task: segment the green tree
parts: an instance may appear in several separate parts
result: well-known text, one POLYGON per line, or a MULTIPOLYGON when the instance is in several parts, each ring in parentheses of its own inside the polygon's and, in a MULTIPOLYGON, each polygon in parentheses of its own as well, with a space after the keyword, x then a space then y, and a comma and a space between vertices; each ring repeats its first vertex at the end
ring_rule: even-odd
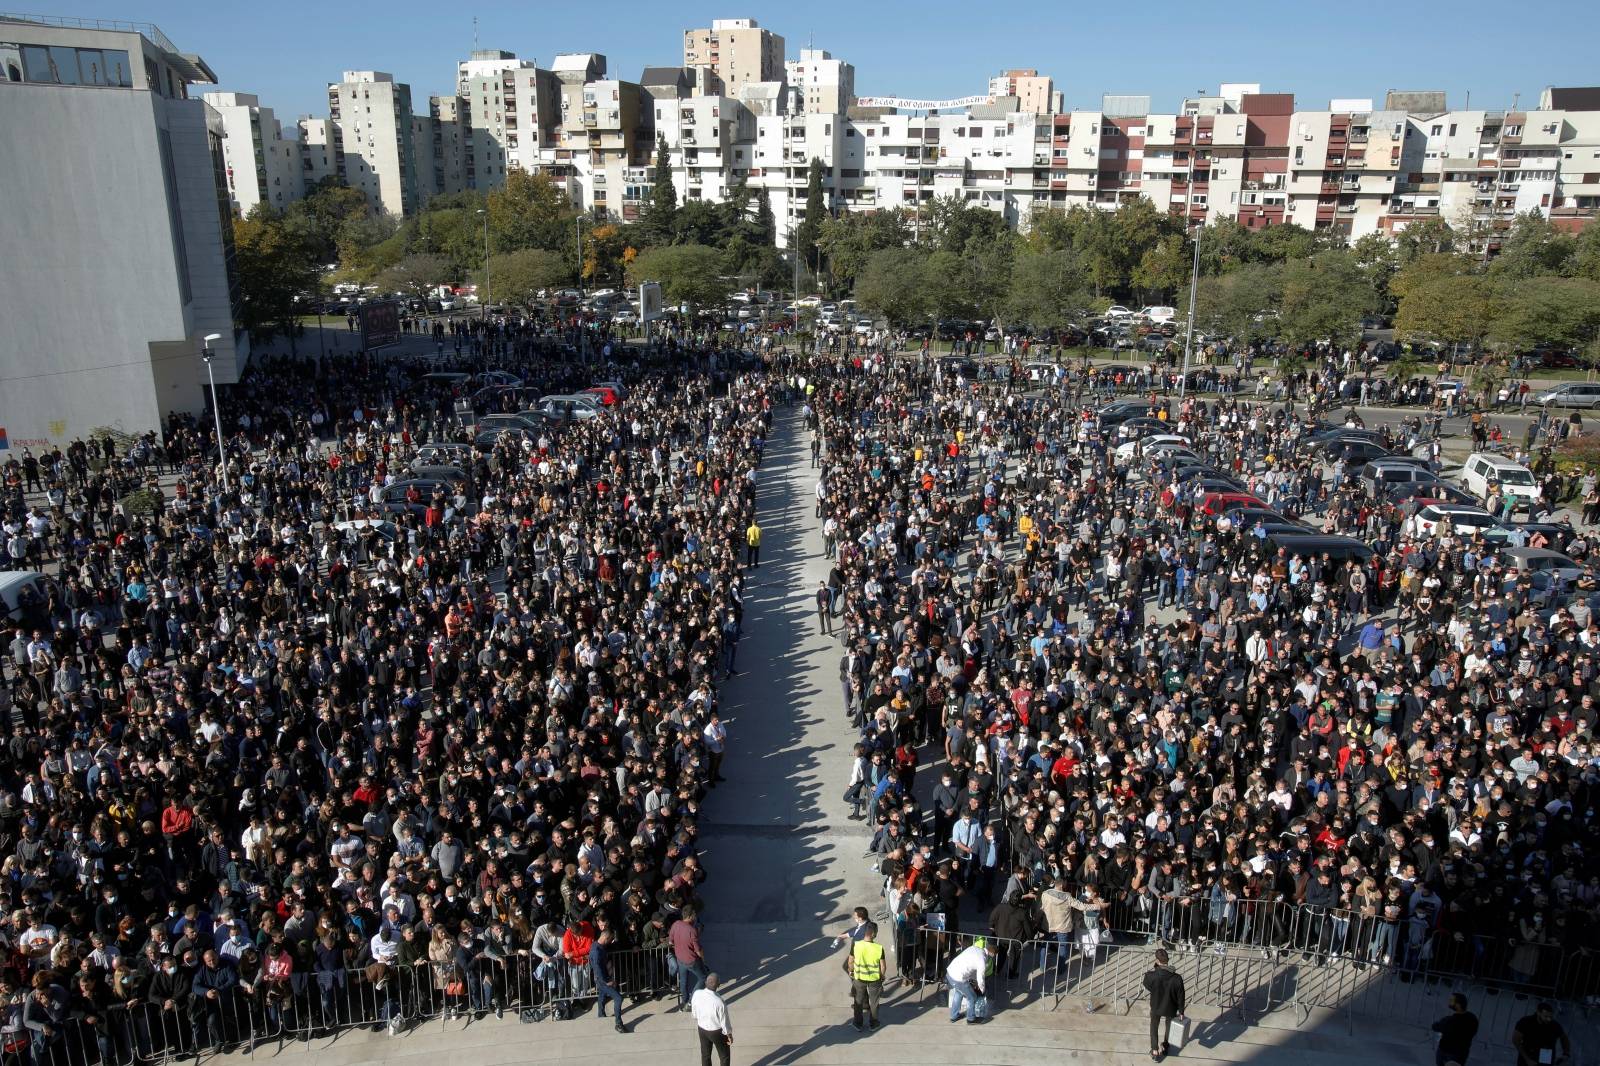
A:
POLYGON ((1574 236, 1570 271, 1572 276, 1585 278, 1600 282, 1600 220, 1595 220, 1590 222, 1574 236))
POLYGON ((1074 323, 1086 314, 1093 300, 1086 271, 1076 252, 1066 248, 1043 250, 1026 245, 1017 252, 1011 271, 1007 307, 1012 320, 1028 324, 1037 329, 1055 329, 1074 323))
POLYGON ((489 261, 490 288, 495 296, 511 303, 526 305, 534 301, 540 291, 555 288, 570 282, 573 276, 571 258, 547 249, 528 248, 492 256, 489 261))
POLYGON ((925 321, 933 310, 928 274, 929 255, 923 248, 903 247, 877 249, 869 254, 856 279, 855 294, 862 307, 882 314, 893 326, 905 326, 925 321))
POLYGON ((614 287, 623 283, 628 253, 632 246, 626 229, 611 221, 584 228, 582 235, 582 280, 587 285, 614 287))
POLYGON ((1004 218, 998 213, 952 195, 930 199, 924 209, 924 222, 922 228, 922 241, 930 250, 963 253, 975 242, 999 239, 1008 233, 1004 218))
POLYGON ((1463 342, 1477 349, 1497 318, 1501 295, 1499 288, 1489 279, 1477 275, 1440 272, 1411 278, 1398 285, 1400 301, 1395 320, 1396 335, 1410 341, 1434 339, 1450 342, 1463 342))
POLYGON ((792 247, 801 258, 802 263, 815 274, 820 274, 820 257, 818 249, 818 241, 825 218, 829 215, 826 205, 823 187, 823 166, 820 159, 814 157, 809 165, 806 202, 803 217, 795 232, 792 247))
POLYGON ((504 184, 488 193, 486 203, 488 213, 490 253, 515 251, 523 248, 568 249, 573 247, 575 210, 566 193, 555 185, 546 174, 513 169, 506 175, 504 184))
POLYGON ((903 213, 896 211, 881 211, 870 213, 846 213, 823 220, 818 239, 818 247, 829 263, 832 276, 845 286, 854 285, 874 253, 884 249, 905 247, 911 242, 912 233, 903 213))
POLYGON ((1398 256, 1394 242, 1382 233, 1369 233, 1360 238, 1351 245, 1351 252, 1359 269, 1384 309, 1392 311, 1393 303, 1390 293, 1390 284, 1399 267, 1398 256))
POLYGON ((460 276, 455 274, 451 263, 446 257, 436 254, 419 253, 406 256, 380 274, 376 283, 384 293, 401 293, 414 298, 423 298, 441 285, 462 280, 460 276))
POLYGON ((1153 301, 1160 297, 1171 297, 1188 282, 1192 268, 1192 246, 1179 234, 1169 234, 1153 246, 1147 249, 1133 270, 1132 281, 1134 288, 1143 292, 1153 301))
MULTIPOLYGON (((1195 317, 1197 329, 1209 335, 1230 337, 1241 343, 1262 340, 1279 335, 1281 328, 1278 315, 1283 299, 1285 267, 1280 264, 1252 262, 1215 276, 1202 276, 1199 283, 1195 317)), ((1188 316, 1188 289, 1180 289, 1177 307, 1181 316, 1188 316)), ((1209 232, 1202 239, 1202 258, 1210 236, 1209 232)))
POLYGON ((706 200, 689 200, 676 210, 674 217, 674 229, 670 243, 687 244, 720 245, 728 238, 727 217, 718 205, 706 200))
POLYGON ((265 340, 281 329, 286 330, 294 344, 294 302, 297 297, 317 291, 321 275, 317 249, 304 233, 285 224, 282 217, 263 205, 258 205, 247 218, 233 220, 235 258, 241 294, 243 325, 256 338, 265 340))
POLYGON ((283 216, 283 226, 309 253, 319 265, 330 265, 338 261, 341 236, 347 224, 360 222, 373 214, 362 192, 338 183, 336 179, 329 177, 323 179, 304 196, 286 207, 283 216))
POLYGON ((1395 249, 1399 266, 1406 267, 1421 256, 1449 254, 1455 251, 1459 242, 1457 236, 1446 220, 1436 216, 1408 223, 1398 233, 1395 239, 1395 249))
POLYGON ((1551 345, 1563 348, 1583 348, 1600 333, 1600 283, 1585 278, 1535 277, 1511 284, 1502 289, 1494 321, 1488 332, 1490 341, 1504 352, 1519 352, 1540 345, 1551 345))
POLYGON ((1489 263, 1489 272, 1498 277, 1521 279, 1564 274, 1569 268, 1575 249, 1575 242, 1571 236, 1559 230, 1536 210, 1529 210, 1514 219, 1500 246, 1500 250, 1489 263))
POLYGON ((648 248, 640 252, 627 267, 628 286, 633 287, 644 281, 656 281, 662 284, 664 299, 671 304, 687 304, 692 311, 719 304, 728 296, 730 286, 723 273, 722 256, 717 250, 703 245, 687 244, 648 248))
POLYGON ((1331 250, 1318 253, 1308 260, 1296 260, 1285 263, 1280 318, 1283 337, 1292 342, 1302 343, 1327 339, 1340 346, 1355 344, 1360 335, 1360 318, 1374 309, 1377 297, 1353 256, 1346 250, 1331 250))
POLYGON ((640 214, 639 224, 642 231, 642 243, 649 245, 661 245, 672 243, 677 233, 676 219, 678 208, 677 195, 673 180, 670 152, 664 134, 658 134, 651 193, 640 214))

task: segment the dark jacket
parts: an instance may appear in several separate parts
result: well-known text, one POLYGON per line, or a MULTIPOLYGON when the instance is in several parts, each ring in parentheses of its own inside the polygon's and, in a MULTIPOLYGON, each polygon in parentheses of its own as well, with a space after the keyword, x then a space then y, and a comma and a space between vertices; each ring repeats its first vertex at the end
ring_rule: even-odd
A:
POLYGON ((1174 970, 1158 965, 1146 973, 1143 980, 1144 987, 1150 994, 1150 1006, 1152 1017, 1169 1017, 1184 1014, 1186 1005, 1186 992, 1182 976, 1174 970))

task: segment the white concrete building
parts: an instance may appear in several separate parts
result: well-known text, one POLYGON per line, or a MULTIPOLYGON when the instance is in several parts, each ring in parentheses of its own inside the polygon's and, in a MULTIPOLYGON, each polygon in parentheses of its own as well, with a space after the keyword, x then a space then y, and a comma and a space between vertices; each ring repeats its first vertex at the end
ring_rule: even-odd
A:
POLYGON ((456 94, 460 102, 459 116, 464 140, 464 175, 467 186, 486 190, 502 185, 509 169, 532 169, 541 160, 543 149, 554 147, 560 118, 559 82, 553 72, 539 69, 533 60, 518 59, 512 51, 475 51, 469 59, 458 63, 456 94))
POLYGON ((412 214, 419 208, 410 88, 387 73, 375 71, 345 71, 341 82, 328 85, 331 142, 329 148, 335 176, 347 185, 362 192, 373 208, 398 217, 412 214))
POLYGON ((280 211, 303 194, 301 147, 297 127, 291 127, 288 137, 271 108, 261 106, 255 94, 210 92, 202 97, 218 116, 223 132, 222 141, 229 195, 236 213, 245 218, 259 203, 280 211))
POLYGON ((795 90, 798 111, 843 115, 855 101, 854 82, 855 72, 852 64, 834 57, 828 51, 820 49, 801 49, 798 60, 786 61, 785 66, 788 84, 795 90))
POLYGON ((0 190, 4 190, 5 243, 10 261, 27 265, 7 272, 7 310, 0 322, 0 428, 11 451, 64 444, 103 425, 135 432, 158 428, 168 412, 202 410, 202 338, 216 333, 214 369, 219 383, 233 382, 249 349, 246 337, 234 330, 239 308, 232 259, 231 211, 224 172, 221 125, 202 99, 189 97, 189 85, 216 83, 202 59, 182 53, 154 26, 95 29, 76 19, 70 27, 43 19, 0 18, 0 143, 29 146, 27 151, 0 152, 0 190))

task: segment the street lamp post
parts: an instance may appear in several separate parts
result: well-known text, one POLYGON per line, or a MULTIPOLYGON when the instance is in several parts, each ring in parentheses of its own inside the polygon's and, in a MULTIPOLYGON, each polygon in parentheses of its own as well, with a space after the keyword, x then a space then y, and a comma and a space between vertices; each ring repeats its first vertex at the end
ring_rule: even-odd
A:
POLYGON ((490 283, 489 252, 489 236, 487 210, 478 208, 478 214, 483 216, 484 248, 485 259, 484 266, 484 299, 480 302, 481 318, 486 321, 488 313, 488 308, 492 298, 490 283))
POLYGON ((214 333, 206 335, 203 340, 201 357, 206 367, 210 386, 216 434, 217 436, 221 478, 224 492, 229 490, 220 408, 212 364, 213 354, 211 350, 212 342, 220 340, 222 335, 214 333))
POLYGON ((1190 364, 1195 319, 1198 277, 1200 258, 1200 239, 1204 226, 1196 226, 1194 236, 1194 254, 1183 360, 1183 366, 1178 389, 1178 397, 1180 405, 1185 397, 1187 381, 1187 374, 1190 364))
POLYGON ((575 217, 576 278, 578 287, 581 291, 583 284, 583 278, 582 274, 584 258, 582 248, 582 225, 583 217, 580 212, 575 217))

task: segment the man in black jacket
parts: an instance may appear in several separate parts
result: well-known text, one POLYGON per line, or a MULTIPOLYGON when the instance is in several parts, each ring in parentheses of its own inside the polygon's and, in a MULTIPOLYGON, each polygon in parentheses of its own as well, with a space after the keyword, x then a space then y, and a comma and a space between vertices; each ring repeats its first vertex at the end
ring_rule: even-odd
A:
POLYGON ((1186 993, 1182 976, 1169 967, 1166 949, 1158 949, 1155 953, 1155 966, 1144 975, 1143 985, 1150 995, 1150 1028, 1151 1056, 1154 1061, 1160 1061, 1169 1050, 1168 1037, 1171 1019, 1185 1015, 1186 993))

